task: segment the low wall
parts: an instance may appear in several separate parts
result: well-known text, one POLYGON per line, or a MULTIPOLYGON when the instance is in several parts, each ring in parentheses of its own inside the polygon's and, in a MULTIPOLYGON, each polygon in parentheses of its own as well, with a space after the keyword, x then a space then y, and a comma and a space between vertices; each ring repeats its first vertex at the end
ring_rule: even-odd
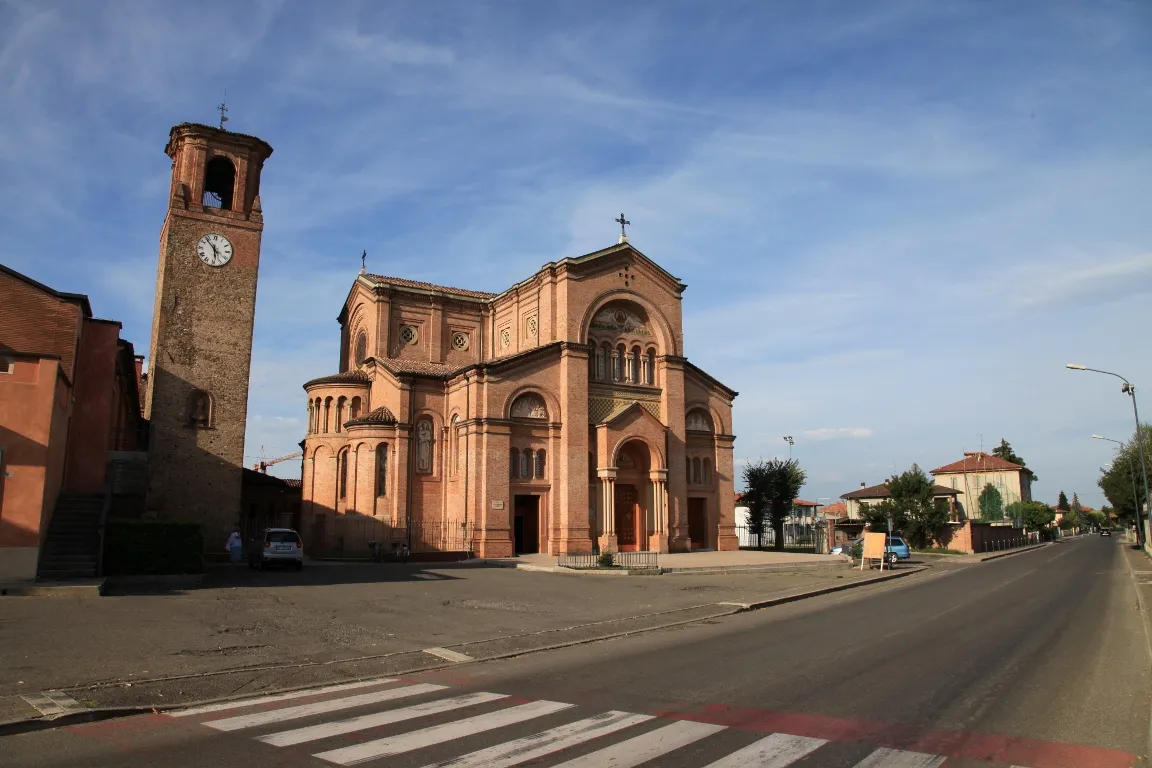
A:
POLYGON ((1021 528, 978 521, 966 520, 968 521, 947 523, 933 543, 936 547, 946 548, 970 554, 990 551, 1017 543, 1023 543, 1028 534, 1021 528))

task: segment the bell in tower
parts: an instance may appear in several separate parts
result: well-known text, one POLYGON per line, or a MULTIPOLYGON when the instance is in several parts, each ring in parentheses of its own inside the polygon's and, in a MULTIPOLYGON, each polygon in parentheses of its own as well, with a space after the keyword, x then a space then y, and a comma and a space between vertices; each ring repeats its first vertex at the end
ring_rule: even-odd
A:
POLYGON ((159 516, 203 521, 208 542, 224 539, 239 519, 247 401, 263 219, 259 195, 262 168, 273 149, 259 138, 201 124, 185 123, 172 127, 165 151, 173 162, 169 208, 162 227, 145 408, 150 424, 148 509, 159 516))

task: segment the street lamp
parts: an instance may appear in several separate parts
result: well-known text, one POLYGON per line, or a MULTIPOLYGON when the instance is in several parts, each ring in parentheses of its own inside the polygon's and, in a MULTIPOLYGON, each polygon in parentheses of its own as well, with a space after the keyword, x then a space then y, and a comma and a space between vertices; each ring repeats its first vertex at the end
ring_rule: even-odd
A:
POLYGON ((784 436, 782 439, 788 443, 789 447, 789 458, 791 461, 792 455, 792 447, 794 444, 794 438, 791 436, 784 436))
MULTIPOLYGON (((1145 494, 1144 499, 1146 504, 1149 500, 1148 480, 1143 441, 1134 388, 1127 379, 1116 373, 1090 368, 1080 364, 1068 363, 1066 367, 1073 370, 1090 371, 1112 376, 1120 379, 1124 382, 1121 389, 1122 393, 1129 395, 1132 401, 1134 416, 1136 423, 1136 439, 1138 444, 1143 485, 1145 494)), ((1136 510, 1137 536, 1137 545, 1144 546, 1144 535, 1140 512, 1140 506, 1138 502, 1136 510)))
MULTIPOLYGON (((1135 473, 1131 455, 1129 455, 1128 460, 1130 471, 1130 477, 1132 484, 1134 503, 1137 510, 1137 517, 1139 513, 1139 498, 1137 492, 1135 473)), ((1094 434, 1090 436, 1095 439, 1099 439, 1115 443, 1123 448, 1124 442, 1094 434)))

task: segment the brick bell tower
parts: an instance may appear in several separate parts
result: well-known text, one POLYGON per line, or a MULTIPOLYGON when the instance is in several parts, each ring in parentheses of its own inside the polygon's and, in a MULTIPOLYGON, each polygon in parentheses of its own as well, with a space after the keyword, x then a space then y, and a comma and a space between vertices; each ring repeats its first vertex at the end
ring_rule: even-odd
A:
POLYGON ((150 420, 147 509, 161 517, 202 521, 208 549, 220 547, 239 518, 247 403, 257 283, 263 221, 259 192, 262 166, 273 150, 264 140, 205 125, 186 123, 172 127, 165 152, 173 161, 168 211, 162 226, 144 415, 150 420))

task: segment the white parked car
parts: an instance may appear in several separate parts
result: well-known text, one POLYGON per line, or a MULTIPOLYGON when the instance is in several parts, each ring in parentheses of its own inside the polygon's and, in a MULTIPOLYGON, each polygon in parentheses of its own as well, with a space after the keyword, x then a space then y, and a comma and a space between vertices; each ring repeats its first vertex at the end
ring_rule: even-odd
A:
POLYGON ((264 530, 260 536, 253 539, 249 542, 248 562, 250 567, 261 569, 274 564, 301 570, 303 565, 303 551, 301 538, 295 530, 288 528, 270 528, 264 530))

